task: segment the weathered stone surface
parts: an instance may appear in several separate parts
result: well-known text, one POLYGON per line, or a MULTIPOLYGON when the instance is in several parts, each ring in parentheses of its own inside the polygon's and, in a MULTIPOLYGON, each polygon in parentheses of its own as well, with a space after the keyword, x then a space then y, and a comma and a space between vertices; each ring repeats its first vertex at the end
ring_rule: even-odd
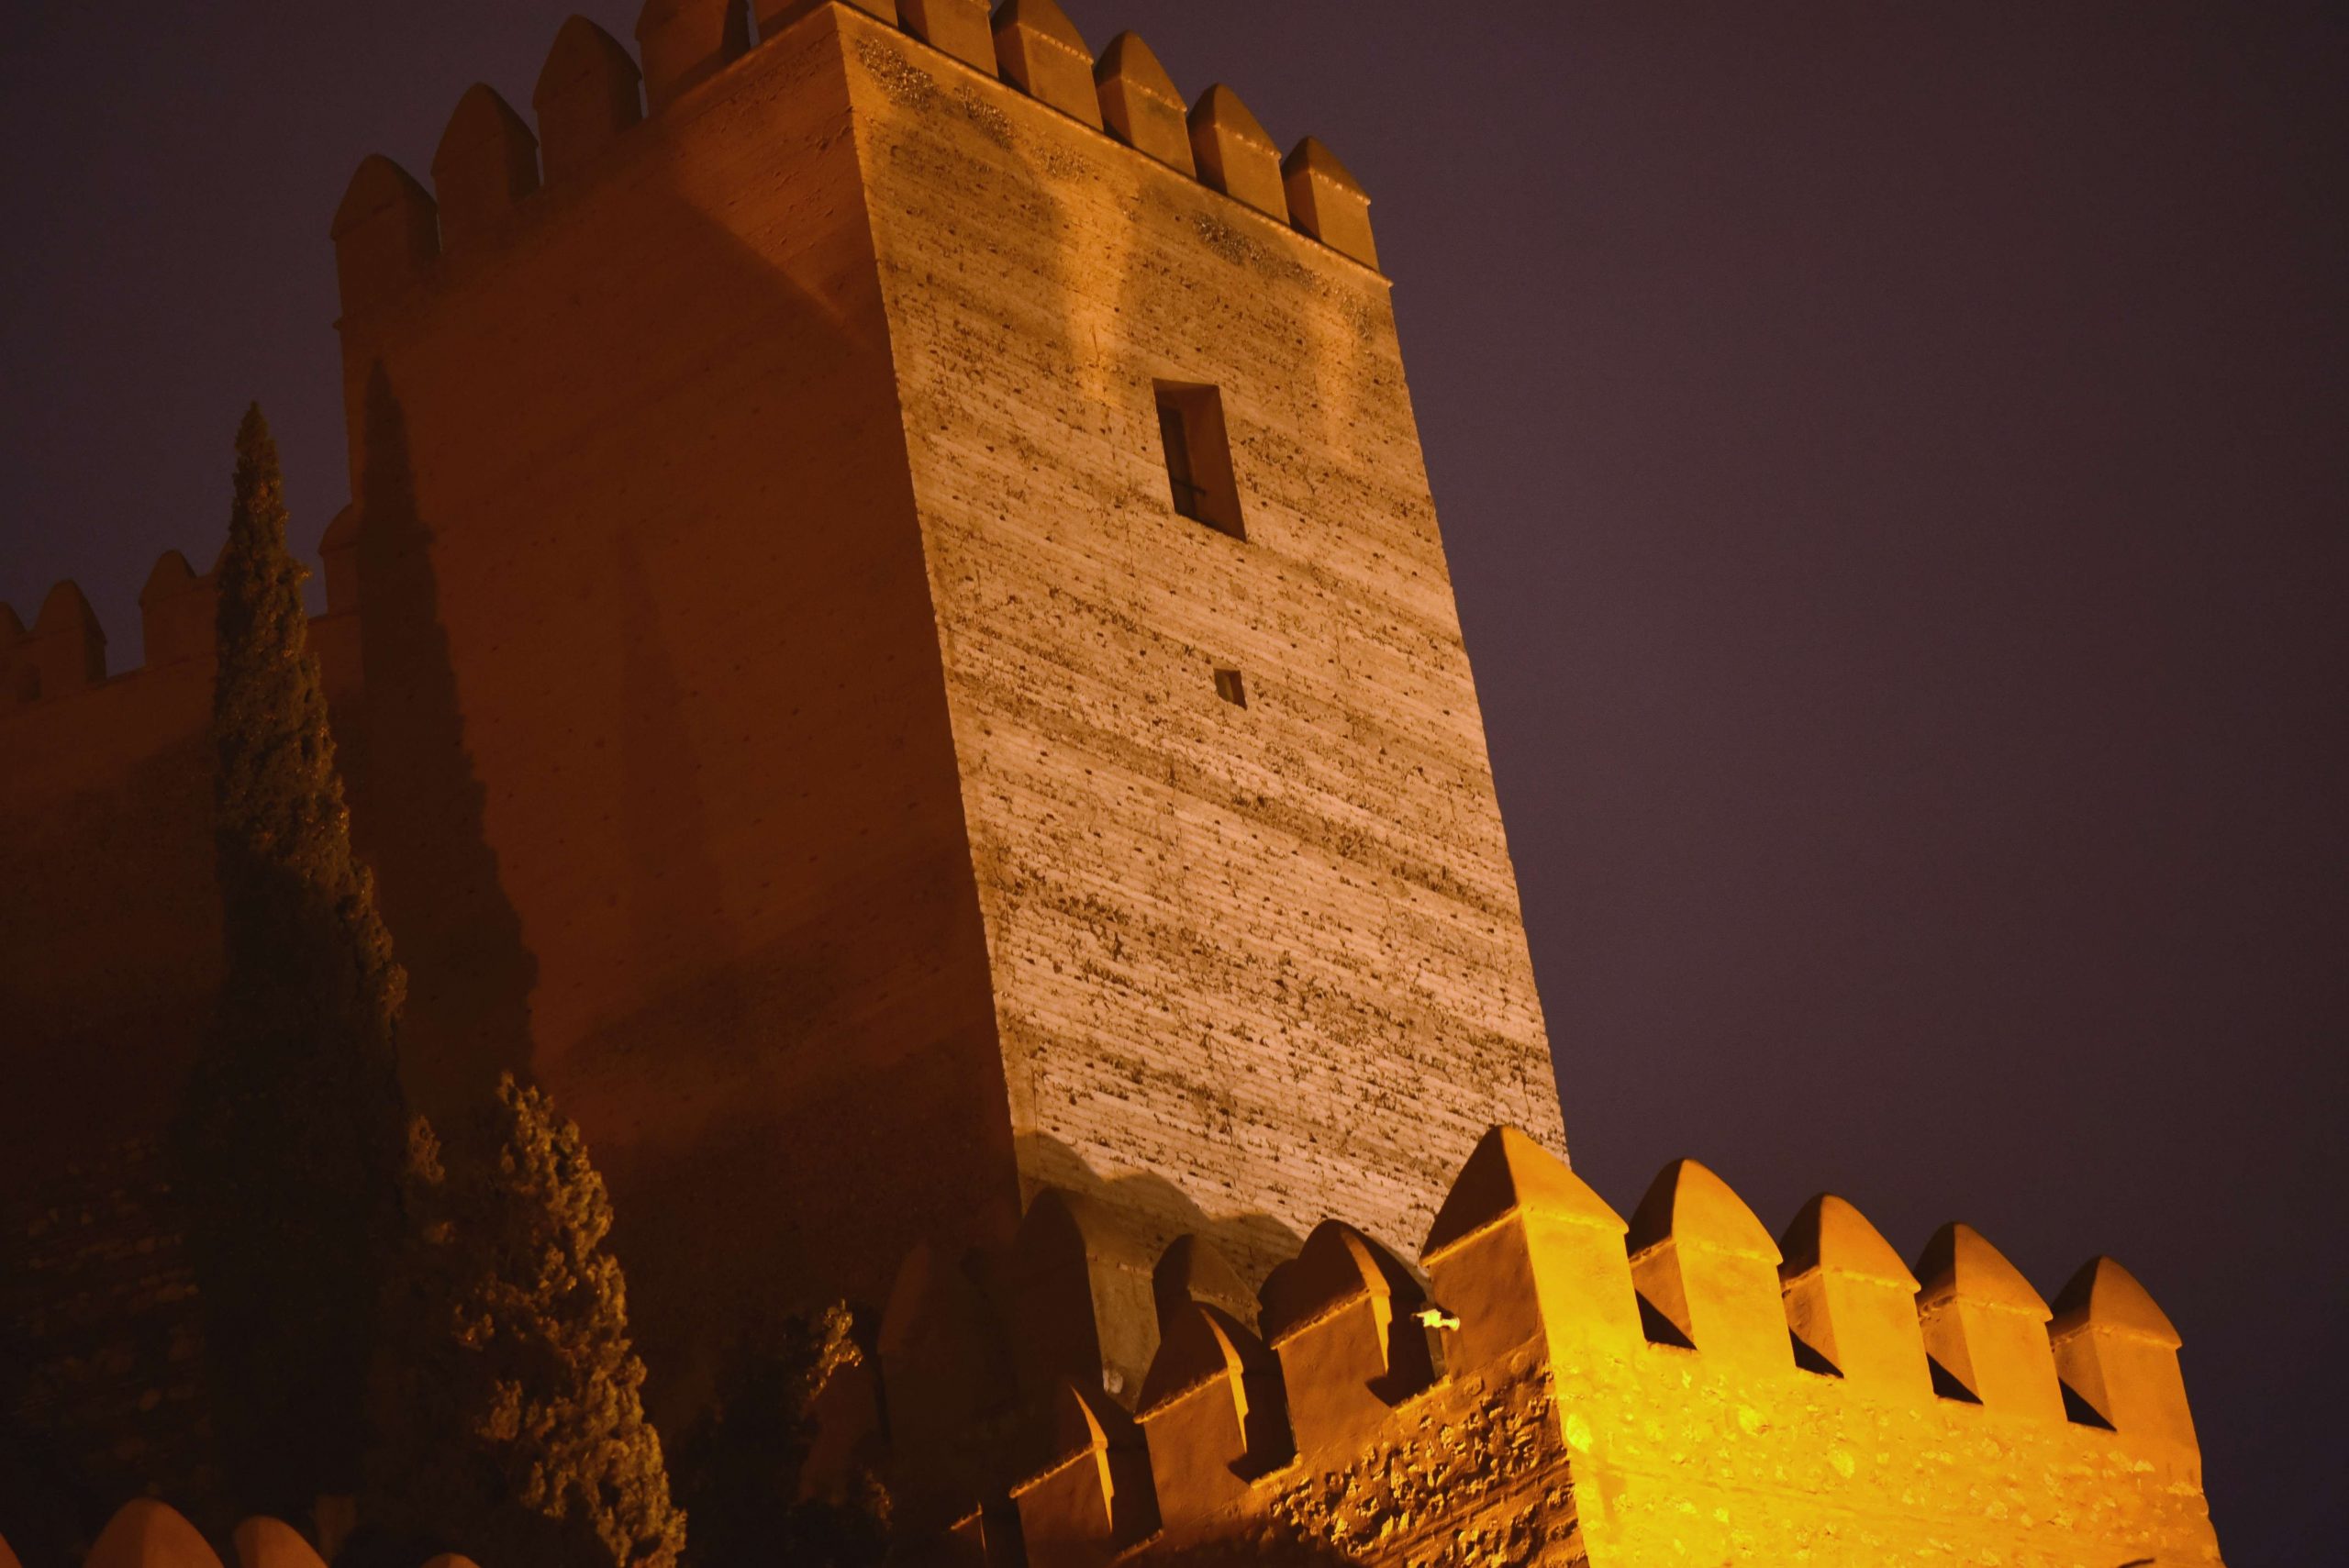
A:
MULTIPOLYGON (((738 1306, 823 1287, 878 1299, 909 1246, 1004 1241, 1033 1193, 1056 1184, 1129 1214, 1145 1257, 1197 1233, 1252 1285, 1328 1212, 1389 1240, 1421 1235, 1452 1168, 1497 1120, 1562 1149, 1561 1118, 1475 702, 1382 280, 1054 106, 1050 91, 981 79, 858 7, 821 6, 744 52, 733 3, 651 0, 638 20, 654 113, 631 128, 634 85, 603 34, 567 27, 540 83, 559 191, 529 199, 530 132, 486 89, 468 95, 436 161, 447 210, 385 160, 363 164, 337 218, 354 500, 329 541, 333 613, 318 623, 357 838, 413 984, 403 1054, 418 1106, 446 1115, 518 1065, 549 1086, 593 1139, 614 1186, 638 1325, 662 1390, 738 1306), (1153 387, 1216 387, 1249 526, 1244 542, 1174 514, 1153 387)), ((217 971, 200 744, 210 664, 185 656, 13 710, 0 801, 15 882, 44 895, 4 911, 6 978, 29 1002, 23 1057, 55 1068, 27 1105, 104 1104, 127 1134, 154 1128, 217 971), (140 1041, 158 1074, 93 1073, 94 1040, 140 1041)), ((1055 6, 1006 12, 1003 36, 1041 61, 1082 51, 1055 6)), ((947 6, 907 11, 941 39, 947 6)))
MULTIPOLYGON (((894 39, 859 34, 848 52, 874 195, 874 228, 991 958, 1025 1183, 1076 1184, 1063 1170, 1079 1165, 1160 1211, 1165 1234, 1190 1228, 1142 1177, 1169 1181, 1214 1216, 1263 1212, 1293 1239, 1328 1212, 1390 1239, 1422 1235, 1450 1173, 1492 1121, 1518 1122, 1555 1149, 1563 1136, 1500 820, 1384 287, 1276 222, 1259 223, 1194 182, 1007 95, 978 121, 928 58, 894 39), (1250 524, 1244 543, 1174 515, 1167 504, 1152 388, 1160 380, 1219 387, 1250 524), (1226 664, 1246 674, 1248 707, 1218 700, 1212 673, 1226 664)), ((1296 1245, 1266 1228, 1245 1273, 1296 1245)))
MULTIPOLYGON (((1164 1534, 1128 1562, 1256 1562, 1645 1568, 1687 1562, 1879 1568, 1887 1562, 1945 1562, 1999 1568, 2140 1562, 2214 1567, 2220 1560, 2188 1443, 2158 1421, 2136 1427, 1927 1396, 1877 1379, 1768 1366, 1697 1318, 1697 1348, 1648 1342, 1605 1292, 1542 1278, 1557 1240, 1622 1233, 1611 1209, 1537 1151, 1497 1135, 1479 1145, 1444 1212, 1492 1218, 1444 1235, 1425 1261, 1442 1297, 1474 1308, 1441 1314, 1444 1375, 1357 1405, 1342 1430, 1326 1422, 1337 1359, 1297 1359, 1276 1331, 1278 1385, 1268 1385, 1252 1336, 1205 1307, 1168 1336, 1141 1413, 1164 1534), (1237 1413, 1276 1401, 1295 1418, 1296 1462, 1252 1468, 1237 1413), (1486 1332, 1484 1317, 1541 1323, 1533 1332, 1486 1332)), ((1857 1211, 1814 1202, 1788 1228, 1791 1274, 1904 1289, 1909 1272, 1857 1211)), ((1754 1259, 1775 1251, 1742 1203, 1691 1162, 1670 1168, 1644 1223, 1687 1250, 1726 1246, 1754 1259)), ((2065 1329, 2175 1357, 2157 1307, 2106 1260, 2065 1292, 2065 1329)), ((1401 1267, 1325 1225, 1304 1261, 1319 1285, 1300 1291, 1284 1274, 1266 1294, 1304 1298, 1271 1315, 1312 1318, 1323 1299, 1373 1299, 1401 1267)), ((1110 1545, 1099 1515, 1033 1513, 1028 1546, 1074 1562, 1110 1545)), ((1986 1290, 1987 1260, 1969 1245, 1965 1288, 1986 1290)), ((2183 1385, 2154 1379, 2139 1386, 2175 1395, 2183 1412, 2183 1385)), ((2147 1369, 2125 1359, 2110 1363, 2127 1378, 2147 1369)))
MULTIPOLYGON (((1309 141, 1288 162, 1228 89, 1207 94, 1186 126, 1199 173, 1139 128, 1173 90, 1126 50, 1085 91, 1150 90, 1091 129, 1059 9, 907 0, 904 34, 874 5, 762 7, 774 33, 750 50, 741 0, 651 0, 639 22, 654 114, 632 129, 634 80, 592 36, 558 45, 563 188, 520 213, 529 133, 502 104, 471 99, 444 149, 448 212, 385 161, 362 164, 336 221, 354 499, 328 538, 329 614, 315 623, 363 852, 414 982, 405 1057, 413 1097, 442 1116, 524 1066, 584 1124, 609 1173, 655 1394, 683 1403, 741 1312, 817 1291, 888 1301, 852 1443, 884 1444, 907 1526, 1045 1565, 1263 1544, 1291 1560, 1386 1563, 2216 1563, 2173 1329, 2118 1264, 2096 1263, 2049 1309, 1986 1240, 1954 1226, 1907 1272, 1856 1210, 1821 1199, 1776 1244, 1739 1197, 1693 1161, 1670 1167, 1629 1224, 1568 1170, 1547 1041, 1390 312, 1351 175, 1309 141), (1245 528, 1185 516, 1181 410, 1211 391, 1245 528), (1427 1281, 1380 1243, 1425 1234, 1427 1281), (1952 1388, 1917 1388, 1911 1330, 1952 1388)), ((143 1364, 119 1336, 186 1306, 167 1219, 87 1150, 151 1148, 217 973, 200 740, 212 668, 192 619, 205 580, 168 557, 150 582, 149 668, 112 678, 77 590, 0 628, 0 988, 19 998, 0 1173, 62 1173, 63 1191, 12 1220, 47 1281, 7 1305, 73 1355, 39 1373, 106 1424, 143 1364)), ((161 1513, 125 1513, 97 1568, 215 1568, 161 1513)))

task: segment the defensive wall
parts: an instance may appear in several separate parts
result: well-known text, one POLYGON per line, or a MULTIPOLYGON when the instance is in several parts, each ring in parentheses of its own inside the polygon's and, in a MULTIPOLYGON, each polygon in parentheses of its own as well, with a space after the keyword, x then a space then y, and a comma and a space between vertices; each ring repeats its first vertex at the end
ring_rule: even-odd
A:
MULTIPOLYGON (((1804 1206, 1776 1241, 1731 1189, 1693 1160, 1665 1167, 1628 1221, 1531 1139, 1495 1128, 1459 1173, 1413 1267, 1356 1228, 1329 1221, 1255 1293, 1196 1234, 1151 1255, 1113 1209, 1072 1194, 1043 1194, 1008 1251, 946 1264, 924 1249, 908 1257, 867 1359, 828 1388, 811 1489, 867 1465, 891 1476, 911 1561, 1051 1568, 1130 1563, 1526 1564, 1676 1568, 1684 1564, 1976 1564, 1985 1568, 2176 1568, 2219 1563, 2173 1327, 2139 1283, 2110 1258, 2091 1259, 2049 1305, 1986 1239, 1962 1224, 1943 1227, 1909 1267, 1855 1207, 1827 1194, 1804 1206)), ((216 1568, 186 1522, 150 1502, 125 1512, 88 1557, 88 1568, 216 1568)), ((310 1568, 300 1538, 265 1520, 237 1532, 239 1568, 310 1568)))
MULTIPOLYGON (((11 1086, 0 1144, 0 1185, 14 1193, 92 1151, 153 1134, 189 1058, 218 981, 218 916, 213 882, 208 765, 202 752, 210 707, 214 597, 210 570, 199 575, 177 549, 160 558, 140 593, 144 666, 109 672, 106 637, 78 585, 69 580, 50 590, 28 630, 10 607, 0 604, 0 998, 11 1086)), ((364 783, 355 708, 360 674, 347 527, 328 536, 328 610, 311 628, 354 790, 364 783)))
MULTIPOLYGON (((1328 1212, 1392 1233, 1422 1228, 1449 1167, 1497 1119, 1564 1148, 1562 1118, 1476 705, 1362 188, 1310 138, 1286 156, 1228 86, 1186 100, 1136 37, 1093 50, 1049 0, 796 5, 652 0, 629 49, 579 18, 561 29, 532 95, 536 129, 487 85, 463 93, 422 184, 384 158, 364 161, 334 219, 354 500, 326 541, 327 615, 315 622, 354 821, 411 984, 404 1072, 420 1107, 450 1115, 514 1066, 550 1086, 608 1171, 656 1396, 691 1391, 707 1345, 755 1305, 830 1290, 878 1298, 907 1246, 1000 1243, 1047 1185, 1107 1198, 1159 1237, 1206 1227, 1252 1284, 1328 1212), (1223 509, 1170 506, 1165 401, 1206 398, 1223 509)), ((0 619, 0 829, 20 898, 6 911, 6 997, 29 1071, 0 1146, 29 1170, 158 1128, 217 975, 200 735, 209 678, 205 579, 168 556, 149 588, 147 668, 108 676, 102 633, 71 584, 25 629, 0 619)))
POLYGON ((951 1267, 927 1253, 909 1258, 878 1333, 875 1376, 860 1391, 837 1395, 825 1462, 892 1465, 910 1518, 955 1514, 956 1562, 1060 1568, 1119 1562, 1652 1565, 1934 1562, 2064 1568, 2218 1563, 2173 1327, 2141 1285, 2111 1259, 2092 1259, 2049 1305, 1988 1240, 1961 1223, 1938 1230, 1909 1267, 1855 1207, 1827 1194, 1804 1206, 1776 1241, 1744 1203, 1702 1164, 1680 1160, 1661 1173, 1628 1221, 1531 1138, 1496 1128, 1461 1170, 1412 1266, 1360 1229, 1331 1220, 1253 1293, 1195 1235, 1152 1256, 1107 1211, 1067 1194, 1040 1199, 1008 1255, 951 1267))
MULTIPOLYGON (((69 1518, 151 1485, 200 1498, 213 1474, 197 1376, 202 1336, 162 1137, 179 1085, 211 1013, 220 969, 219 909, 213 880, 209 765, 204 750, 213 677, 214 581, 173 549, 158 560, 140 594, 144 665, 109 671, 105 634, 74 583, 52 588, 29 630, 0 605, 0 1040, 7 1078, 0 1102, 0 1429, 39 1451, 17 1456, 20 1484, 41 1490, 69 1518)), ((328 611, 310 624, 352 797, 363 803, 365 776, 349 519, 325 538, 328 611)))
MULTIPOLYGON (((328 614, 316 622, 355 821, 413 984, 407 1076, 419 1103, 445 1113, 508 1065, 548 1083, 609 1169, 657 1402, 742 1306, 826 1287, 886 1300, 868 1366, 831 1394, 822 1465, 886 1468, 909 1512, 984 1562, 1169 1561, 1269 1544, 1286 1562, 2215 1562, 2170 1329, 2125 1273, 2095 1264, 2050 1309, 1981 1238, 1952 1227, 1909 1270, 1849 1207, 1822 1198, 1778 1242, 1695 1164, 1671 1169, 1627 1225, 1571 1174, 1477 709, 1362 190, 1315 142, 1286 157, 1227 87, 1186 100, 1130 34, 1095 56, 1049 0, 763 6, 712 0, 651 0, 629 51, 584 20, 565 25, 533 95, 537 131, 487 86, 465 93, 433 160, 433 190, 370 158, 335 217, 354 503, 327 539, 328 614), (1217 462, 1180 478, 1217 495, 1170 507, 1167 419, 1198 406, 1217 462), (1373 1239, 1426 1234, 1418 1270, 1373 1239)), ((108 677, 102 632, 70 584, 26 628, 0 614, 0 838, 21 897, 0 913, 25 1079, 0 1159, 153 1128, 217 971, 200 739, 209 684, 204 578, 168 556, 149 586, 147 669, 108 677)), ((119 1540, 169 1537, 150 1510, 119 1540)))

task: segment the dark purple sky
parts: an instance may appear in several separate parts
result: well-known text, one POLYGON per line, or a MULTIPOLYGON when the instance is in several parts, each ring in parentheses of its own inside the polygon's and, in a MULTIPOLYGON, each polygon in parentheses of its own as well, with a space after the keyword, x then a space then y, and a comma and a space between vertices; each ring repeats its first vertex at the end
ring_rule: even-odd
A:
MULTIPOLYGON (((1949 1217, 1976 1223, 2048 1291, 2099 1250, 2135 1268, 2181 1326, 2223 1543, 2235 1568, 2317 1562, 2349 1534, 2343 1152, 2349 674, 2349 182, 2343 112, 2349 28, 2309 3, 1432 4, 1423 0, 1068 0, 1092 40, 1138 27, 1190 93, 1229 80, 1282 140, 1320 133, 1371 187, 1522 883, 1578 1165, 1621 1207, 1675 1154, 1707 1159, 1776 1228, 1818 1187, 1851 1196, 1907 1251, 1949 1217)), ((78 576, 131 663, 139 584, 166 545, 206 562, 223 527, 230 432, 247 397, 262 397, 284 441, 304 546, 345 497, 326 225, 356 159, 380 149, 423 173, 447 112, 477 76, 523 105, 565 0, 107 6, 13 0, 0 26, 0 595, 29 618, 52 579, 78 576)), ((585 8, 626 38, 634 0, 585 8)))

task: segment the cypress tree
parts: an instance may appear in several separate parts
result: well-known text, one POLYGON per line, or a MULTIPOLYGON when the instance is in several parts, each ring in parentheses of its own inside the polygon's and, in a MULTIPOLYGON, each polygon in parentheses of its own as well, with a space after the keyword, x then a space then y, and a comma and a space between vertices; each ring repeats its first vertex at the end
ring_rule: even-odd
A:
POLYGON ((286 515, 275 445, 256 406, 239 427, 228 539, 217 571, 217 664, 211 724, 216 865, 223 919, 225 974, 216 1018, 191 1078, 175 1140, 206 1322, 213 1410, 237 1504, 301 1517, 320 1494, 351 1490, 358 1474, 371 1337, 396 1218, 403 1110, 394 1047, 406 982, 374 905, 372 877, 353 858, 325 695, 299 593, 304 572, 285 548, 286 515))
POLYGON ((461 1551, 481 1562, 562 1564, 567 1568, 675 1568, 685 1546, 685 1517, 673 1505, 660 1438, 641 1411, 642 1364, 628 1340, 624 1273, 603 1244, 612 1220, 607 1195, 575 1125, 558 1117, 546 1095, 505 1075, 472 1140, 449 1160, 422 1118, 412 1124, 406 1177, 407 1247, 391 1296, 394 1329, 377 1392, 383 1443, 372 1468, 366 1516, 408 1546, 461 1551))
POLYGON ((818 1407, 829 1385, 864 1362, 856 1315, 847 1303, 752 1332, 732 1346, 719 1369, 715 1399, 681 1446, 680 1485, 694 1524, 695 1568, 756 1568, 774 1561, 807 1568, 868 1568, 884 1561, 889 1549, 892 1505, 878 1478, 861 1467, 846 1477, 845 1496, 807 1496, 804 1471, 818 1431, 818 1407))

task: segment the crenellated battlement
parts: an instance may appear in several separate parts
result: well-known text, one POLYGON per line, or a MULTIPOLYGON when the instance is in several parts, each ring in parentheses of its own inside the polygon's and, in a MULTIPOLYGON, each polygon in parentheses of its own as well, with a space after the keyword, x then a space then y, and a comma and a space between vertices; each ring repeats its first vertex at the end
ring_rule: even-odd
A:
MULTIPOLYGON (((169 549, 156 561, 138 595, 144 658, 139 665, 110 669, 107 635, 77 581, 69 578, 51 586, 29 631, 11 606, 0 603, 0 726, 66 698, 103 688, 119 688, 147 674, 212 658, 214 651, 217 562, 199 574, 181 550, 169 549)), ((328 529, 319 547, 328 587, 326 618, 350 615, 357 606, 355 515, 346 509, 328 529)), ((328 684, 343 690, 356 675, 355 662, 339 647, 325 655, 334 663, 328 684)))
MULTIPOLYGON (((411 978, 402 1069, 419 1107, 451 1115, 502 1067, 528 1068, 608 1149, 634 1330, 658 1389, 685 1399, 737 1314, 822 1299, 883 1300, 870 1358, 826 1390, 811 1486, 883 1470, 907 1530, 989 1564, 1204 1561, 1261 1546, 1277 1562, 2216 1563, 2174 1326, 2118 1263, 2092 1261, 2050 1302, 1979 1232, 1954 1223, 1904 1254, 1846 1200, 1821 1194, 1775 1233, 1705 1165, 1675 1161, 1624 1216, 1575 1174, 1476 700, 1362 185, 1312 137, 1286 152, 1228 85, 1187 98, 1135 34, 1092 48, 1050 0, 650 0, 629 45, 579 17, 558 30, 524 114, 486 84, 462 94, 421 181, 382 156, 361 162, 333 218, 354 498, 321 542, 328 614, 314 622, 362 853, 411 978)), ((215 577, 167 551, 141 591, 145 668, 109 678, 105 631, 71 582, 26 620, 0 606, 0 805, 26 851, 0 952, 27 1063, 5 1154, 33 1169, 78 1141, 152 1137, 218 981, 206 759, 215 577)))
POLYGON ((1875 1563, 1934 1552, 1967 1563, 2216 1562, 2173 1327, 2134 1277, 2108 1257, 2085 1264, 2050 1308, 2012 1264, 1968 1226, 1943 1227, 1909 1267, 1858 1209, 1831 1194, 1811 1199, 1776 1240, 1730 1186, 1695 1160, 1667 1165, 1627 1221, 1550 1152, 1504 1127, 1482 1140, 1453 1186, 1412 1266, 1359 1229, 1330 1220, 1247 1296, 1203 1237, 1183 1236, 1151 1263, 1108 1212, 1052 1192, 1032 1205, 1008 1264, 943 1271, 927 1251, 908 1261, 884 1318, 877 1401, 843 1419, 891 1464, 918 1510, 968 1498, 952 1530, 968 1562, 1045 1565, 1174 1560, 1197 1548, 1338 1546, 1333 1561, 1370 1562, 1756 1561, 1875 1563), (889 1348, 918 1339, 928 1349, 918 1369, 892 1367, 889 1348))
MULTIPOLYGON (((1831 1194, 1812 1198, 1776 1240, 1728 1184, 1694 1160, 1667 1165, 1628 1221, 1553 1155, 1513 1129, 1496 1128, 1475 1147, 1411 1265, 1356 1227, 1326 1221, 1252 1293, 1198 1235, 1181 1236, 1150 1261, 1114 1210, 1075 1193, 1043 1192, 1005 1252, 943 1268, 926 1246, 909 1254, 879 1328, 879 1354, 839 1376, 818 1404, 824 1423, 804 1485, 819 1493, 862 1465, 885 1469, 903 1508, 907 1561, 1048 1568, 1163 1562, 1628 1567, 1690 1562, 1849 1564, 1924 1561, 1989 1565, 2218 1564, 2172 1324, 2128 1271, 2101 1256, 2080 1268, 2053 1308, 1978 1231, 1945 1225, 1909 1267, 1858 1209, 1831 1194)), ((217 1568, 218 1562, 180 1516, 145 1500, 125 1507, 88 1555, 88 1568, 217 1568)), ((316 1568, 317 1559, 283 1525, 253 1519, 235 1535, 240 1568, 316 1568)))
POLYGON ((754 46, 750 0, 648 0, 635 26, 636 54, 594 23, 574 15, 559 31, 531 95, 537 131, 495 91, 477 83, 461 97, 431 161, 431 191, 389 159, 373 154, 356 171, 332 224, 345 320, 367 317, 429 286, 443 266, 488 251, 540 193, 590 179, 618 140, 817 12, 834 3, 903 31, 942 56, 1044 105, 1369 268, 1378 267, 1365 191, 1322 142, 1308 136, 1286 156, 1231 87, 1217 83, 1188 106, 1166 70, 1137 34, 1119 33, 1097 57, 1054 0, 1008 0, 991 14, 983 0, 760 0, 754 46))

